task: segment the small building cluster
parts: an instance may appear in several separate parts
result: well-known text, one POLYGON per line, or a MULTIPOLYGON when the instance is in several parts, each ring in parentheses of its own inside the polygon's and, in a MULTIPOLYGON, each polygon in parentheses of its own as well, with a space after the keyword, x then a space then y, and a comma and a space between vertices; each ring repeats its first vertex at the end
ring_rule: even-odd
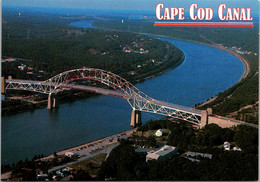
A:
POLYGON ((132 50, 128 47, 123 47, 123 52, 130 53, 131 51, 132 50))
POLYGON ((212 159, 212 154, 203 153, 195 152, 190 152, 190 151, 185 155, 188 157, 198 157, 199 156, 205 158, 212 159))
POLYGON ((144 39, 144 38, 139 39, 141 40, 137 40, 137 39, 129 44, 124 46, 122 50, 124 52, 129 53, 133 52, 134 53, 145 54, 149 53, 149 50, 146 50, 143 48, 145 40, 144 39))
POLYGON ((229 49, 238 53, 239 54, 243 54, 241 55, 248 54, 246 55, 255 54, 253 55, 257 56, 257 53, 253 53, 252 51, 243 51, 241 47, 237 48, 236 46, 232 46, 231 48, 226 47, 224 48, 229 49))
MULTIPOLYGON (((229 151, 231 150, 231 145, 230 142, 226 141, 224 143, 224 150, 229 151)), ((241 149, 235 146, 232 148, 233 151, 243 151, 241 149)))
POLYGON ((186 155, 185 157, 184 155, 185 158, 191 160, 193 162, 199 162, 201 161, 197 158, 205 158, 212 159, 212 154, 201 153, 197 152, 191 152, 189 151, 186 155))
POLYGON ((166 145, 163 146, 163 147, 158 150, 154 151, 154 150, 149 151, 146 156, 146 162, 150 160, 156 160, 160 161, 167 158, 170 158, 176 154, 177 154, 177 148, 172 146, 166 145))
POLYGON ((19 69, 22 71, 26 68, 26 65, 22 64, 23 65, 19 65, 18 68, 19 69))
POLYGON ((233 148, 234 151, 242 151, 241 148, 239 148, 235 146, 233 148))

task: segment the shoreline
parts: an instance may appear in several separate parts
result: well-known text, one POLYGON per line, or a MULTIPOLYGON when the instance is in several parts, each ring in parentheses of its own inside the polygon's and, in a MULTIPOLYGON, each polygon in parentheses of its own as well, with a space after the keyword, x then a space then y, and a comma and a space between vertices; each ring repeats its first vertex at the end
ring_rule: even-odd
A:
MULTIPOLYGON (((146 33, 138 33, 140 34, 156 36, 166 38, 170 38, 180 40, 196 43, 212 47, 219 49, 220 49, 229 53, 233 55, 239 59, 243 64, 245 69, 244 68, 244 72, 240 79, 236 82, 233 86, 238 83, 243 79, 247 77, 250 72, 250 65, 248 61, 240 56, 239 54, 231 50, 225 48, 221 46, 217 46, 215 45, 202 42, 195 41, 191 40, 183 39, 178 38, 169 36, 161 35, 146 33)), ((133 32, 136 33, 138 32, 133 32)))
POLYGON ((185 60, 185 56, 183 52, 183 54, 181 60, 179 60, 177 64, 171 67, 170 67, 167 69, 163 71, 159 72, 154 75, 148 76, 144 78, 144 81, 155 78, 156 77, 160 76, 166 73, 168 73, 168 72, 173 70, 180 66, 184 61, 185 60))
MULTIPOLYGON (((108 138, 113 138, 113 141, 108 143, 101 147, 106 147, 108 145, 115 144, 119 142, 116 140, 114 140, 123 136, 128 136, 137 130, 137 128, 133 128, 128 130, 108 136, 103 137, 99 139, 95 140, 75 146, 63 149, 55 153, 58 155, 65 155, 66 152, 73 152, 75 153, 79 151, 76 149, 82 148, 89 148, 89 145, 95 145, 99 143, 104 142, 108 140, 110 139, 108 138)), ((51 154, 42 158, 39 159, 41 160, 46 160, 54 158, 53 154, 51 154)), ((96 149, 100 149, 102 148, 98 148, 96 149)), ((85 149, 81 149, 83 150, 85 149)))
MULTIPOLYGON (((243 63, 244 67, 244 72, 240 79, 233 85, 230 87, 228 89, 232 87, 240 82, 247 77, 250 72, 250 65, 248 61, 240 56, 239 54, 222 46, 219 46, 202 42, 195 41, 183 39, 163 35, 159 35, 146 33, 140 33, 146 35, 152 35, 167 38, 171 38, 179 40, 187 41, 204 45, 212 47, 219 49, 220 49, 233 55, 236 57, 243 63)), ((208 104, 216 99, 219 96, 215 95, 217 96, 212 97, 196 106, 193 107, 200 107, 206 105, 204 104, 208 104)))
MULTIPOLYGON (((127 138, 134 132, 139 128, 131 128, 131 129, 120 132, 112 135, 103 137, 99 139, 80 144, 75 146, 66 148, 61 150, 57 152, 55 152, 58 156, 61 155, 65 155, 66 152, 71 152, 75 153, 83 151, 85 149, 89 150, 92 146, 92 149, 94 146, 98 148, 96 150, 90 151, 94 153, 100 151, 98 150, 102 150, 111 145, 115 145, 120 142, 117 141, 118 137, 119 138, 123 139, 127 137, 127 138), (111 143, 108 139, 113 138, 113 140, 111 143), (101 147, 97 147, 96 145, 101 145, 101 147), (76 150, 80 148, 82 148, 80 151, 76 150), (102 144, 103 141, 103 146, 102 144)), ((1 179, 9 178, 11 175, 11 171, 7 171, 3 173, 1 173, 1 179)), ((45 160, 49 160, 54 158, 54 156, 55 155, 51 154, 50 155, 37 159, 38 160, 44 161, 45 160)), ((87 156, 86 154, 82 154, 84 155, 80 155, 79 154, 80 158, 87 156)))

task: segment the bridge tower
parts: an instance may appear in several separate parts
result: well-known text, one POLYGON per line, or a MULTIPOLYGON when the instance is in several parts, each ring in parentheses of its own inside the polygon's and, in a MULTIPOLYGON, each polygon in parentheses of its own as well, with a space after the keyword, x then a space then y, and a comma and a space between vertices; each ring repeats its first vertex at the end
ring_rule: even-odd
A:
POLYGON ((49 94, 48 96, 48 100, 47 109, 50 109, 58 107, 58 98, 56 94, 49 94))
POLYGON ((130 125, 131 127, 135 127, 141 124, 141 111, 140 111, 133 109, 132 112, 131 117, 131 121, 130 125))
POLYGON ((5 87, 6 84, 5 79, 4 77, 1 77, 1 94, 5 94, 6 90, 5 87))

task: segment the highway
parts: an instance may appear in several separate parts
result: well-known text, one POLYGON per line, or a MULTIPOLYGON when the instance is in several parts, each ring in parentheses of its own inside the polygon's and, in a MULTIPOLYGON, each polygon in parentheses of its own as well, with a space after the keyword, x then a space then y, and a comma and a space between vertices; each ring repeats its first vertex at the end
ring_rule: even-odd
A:
POLYGON ((15 79, 10 80, 6 79, 6 83, 12 82, 13 83, 23 83, 27 84, 25 83, 30 84, 36 84, 44 82, 42 81, 27 80, 15 79))
MULTIPOLYGON (((185 114, 185 113, 198 116, 201 116, 201 110, 196 109, 188 107, 170 103, 164 101, 156 100, 152 98, 148 97, 146 98, 140 97, 139 93, 131 95, 123 95, 122 93, 115 90, 101 88, 82 85, 66 84, 61 84, 60 87, 62 89, 66 88, 85 91, 90 92, 98 93, 98 94, 114 96, 127 99, 130 99, 148 104, 150 103, 158 106, 162 108, 166 108, 173 111, 177 111, 185 114)), ((229 118, 228 118, 221 116, 213 115, 211 116, 217 118, 236 123, 246 125, 251 127, 258 128, 258 125, 257 125, 250 123, 229 118)), ((39 84, 43 85, 46 83, 41 81, 25 80, 11 79, 13 80, 6 80, 7 83, 19 83, 27 85, 28 84, 39 84)), ((152 111, 157 113, 157 110, 152 111)), ((48 82, 46 85, 49 84, 48 82)))
MULTIPOLYGON (((86 86, 81 85, 76 85, 68 84, 63 86, 63 87, 68 88, 80 90, 84 91, 88 91, 97 93, 105 95, 109 95, 119 97, 123 97, 123 95, 118 92, 114 90, 105 89, 101 88, 86 86)), ((179 105, 170 103, 163 101, 152 99, 152 102, 156 104, 171 108, 173 108, 186 112, 195 113, 199 115, 201 114, 201 111, 197 109, 191 108, 184 106, 179 105)))
POLYGON ((119 97, 123 98, 123 95, 118 92, 114 90, 105 89, 101 88, 88 86, 81 85, 65 84, 67 85, 62 85, 63 88, 68 88, 72 89, 85 91, 90 92, 99 93, 97 94, 107 95, 119 97))
MULTIPOLYGON (((102 88, 88 86, 80 85, 68 84, 64 84, 60 87, 64 88, 68 88, 72 89, 85 91, 90 92, 98 93, 98 94, 114 96, 122 98, 125 97, 127 98, 129 96, 124 95, 124 96, 115 90, 106 89, 102 88)), ((151 101, 155 104, 170 108, 178 109, 179 110, 188 113, 193 113, 198 115, 202 114, 200 110, 188 107, 170 103, 163 101, 152 99, 151 101)), ((13 83, 15 82, 16 83, 33 84, 44 83, 41 81, 25 80, 13 79, 11 80, 7 80, 6 79, 7 84, 10 81, 13 83)))
POLYGON ((236 120, 231 118, 227 118, 222 116, 215 115, 212 117, 214 117, 228 121, 234 122, 240 124, 249 126, 254 128, 258 128, 258 125, 246 122, 238 120, 236 120))

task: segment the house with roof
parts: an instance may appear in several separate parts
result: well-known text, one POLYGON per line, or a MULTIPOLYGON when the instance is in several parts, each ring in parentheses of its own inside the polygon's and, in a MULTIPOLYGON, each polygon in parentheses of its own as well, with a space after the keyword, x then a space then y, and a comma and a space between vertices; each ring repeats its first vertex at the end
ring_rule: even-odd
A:
POLYGON ((153 150, 147 153, 146 158, 146 162, 150 160, 156 160, 160 161, 166 159, 166 158, 170 158, 175 155, 177 154, 177 147, 166 145, 163 146, 163 147, 155 151, 156 150, 153 150))
POLYGON ((230 143, 227 141, 225 141, 224 144, 224 150, 228 150, 229 152, 230 148, 230 143))
POLYGON ((186 156, 189 157, 199 157, 197 156, 204 158, 212 159, 212 154, 203 153, 195 152, 189 152, 191 151, 187 152, 186 156))
POLYGON ((155 136, 157 137, 161 137, 163 135, 163 131, 164 130, 160 129, 156 131, 155 136))
POLYGON ((242 151, 241 148, 239 148, 235 146, 233 148, 234 151, 242 151))

